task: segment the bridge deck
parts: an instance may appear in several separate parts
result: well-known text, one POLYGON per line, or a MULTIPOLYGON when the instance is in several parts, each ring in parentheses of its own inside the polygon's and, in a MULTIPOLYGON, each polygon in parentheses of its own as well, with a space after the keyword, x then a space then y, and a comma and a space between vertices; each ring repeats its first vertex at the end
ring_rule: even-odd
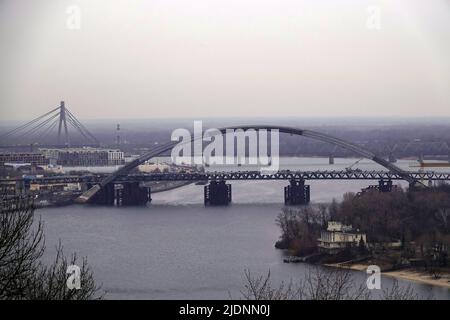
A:
MULTIPOLYGON (((282 171, 272 174, 263 174, 258 171, 218 172, 194 173, 167 173, 135 174, 119 176, 113 181, 120 183, 125 182, 167 181, 196 181, 219 180, 289 180, 293 179, 316 180, 402 180, 405 179, 396 173, 385 171, 362 171, 355 170, 351 171, 282 171)), ((43 184, 60 183, 99 183, 106 175, 86 175, 84 176, 59 176, 36 178, 25 179, 31 183, 43 184)), ((414 179, 427 181, 431 180, 436 181, 450 181, 450 172, 408 172, 414 179)), ((2 179, 0 184, 11 183, 17 181, 22 181, 23 179, 11 180, 2 179)))

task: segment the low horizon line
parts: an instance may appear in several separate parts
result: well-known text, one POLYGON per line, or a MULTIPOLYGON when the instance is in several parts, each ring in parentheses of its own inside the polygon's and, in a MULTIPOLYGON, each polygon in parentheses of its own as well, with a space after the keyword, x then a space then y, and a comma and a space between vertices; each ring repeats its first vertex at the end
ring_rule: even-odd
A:
MULTIPOLYGON (((269 120, 273 119, 282 120, 298 120, 302 119, 307 120, 311 119, 318 120, 334 119, 345 120, 419 120, 423 121, 430 120, 437 120, 441 121, 450 120, 450 115, 423 116, 419 115, 409 116, 402 115, 364 116, 347 115, 327 116, 256 116, 258 117, 247 115, 249 116, 199 116, 177 117, 169 117, 161 116, 141 118, 135 117, 119 118, 115 117, 95 118, 90 117, 86 118, 81 117, 77 117, 78 119, 88 121, 150 121, 155 120, 178 121, 192 121, 196 120, 200 121, 207 120, 213 120, 217 121, 239 119, 239 120, 252 119, 258 119, 269 120)), ((32 118, 20 118, 6 119, 2 118, 0 123, 28 121, 32 118)))

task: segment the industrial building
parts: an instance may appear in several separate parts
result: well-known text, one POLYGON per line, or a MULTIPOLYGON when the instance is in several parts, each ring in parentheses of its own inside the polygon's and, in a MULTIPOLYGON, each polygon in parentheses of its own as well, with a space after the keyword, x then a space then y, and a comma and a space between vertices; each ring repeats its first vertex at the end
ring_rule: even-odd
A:
POLYGON ((49 159, 44 156, 44 155, 40 153, 28 152, 19 152, 21 153, 13 152, 9 152, 7 153, 0 153, 0 165, 5 165, 5 163, 13 164, 18 163, 26 163, 32 165, 48 165, 49 163, 49 159))
POLYGON ((123 165, 125 161, 123 152, 117 149, 105 149, 84 147, 82 148, 74 148, 52 149, 40 149, 43 155, 49 159, 50 159, 51 163, 64 166, 80 167, 97 166, 102 166, 123 165))

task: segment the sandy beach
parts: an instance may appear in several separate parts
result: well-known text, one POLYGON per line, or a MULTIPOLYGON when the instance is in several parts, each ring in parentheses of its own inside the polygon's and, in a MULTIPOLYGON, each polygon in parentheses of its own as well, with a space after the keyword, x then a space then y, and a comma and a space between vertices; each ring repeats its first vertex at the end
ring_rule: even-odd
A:
MULTIPOLYGON (((450 288, 450 274, 446 273, 442 274, 441 278, 435 279, 427 273, 423 271, 412 269, 402 269, 400 270, 391 271, 387 271, 381 272, 382 276, 387 276, 426 284, 444 287, 450 288)), ((334 264, 325 264, 325 266, 340 268, 348 268, 352 270, 362 271, 364 272, 367 270, 368 264, 361 264, 359 263, 355 264, 339 263, 334 264)))
POLYGON ((407 280, 418 282, 426 284, 440 286, 450 288, 450 274, 443 274, 440 279, 435 279, 427 273, 425 272, 412 269, 404 269, 402 270, 390 271, 386 272, 382 272, 382 276, 383 275, 394 277, 407 280))

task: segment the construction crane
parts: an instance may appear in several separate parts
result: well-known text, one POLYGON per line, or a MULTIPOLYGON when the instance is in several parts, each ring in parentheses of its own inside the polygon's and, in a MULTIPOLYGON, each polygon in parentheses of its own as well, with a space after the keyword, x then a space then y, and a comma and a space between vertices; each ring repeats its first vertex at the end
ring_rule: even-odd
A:
MULTIPOLYGON (((356 165, 365 158, 362 158, 358 160, 349 166, 344 169, 348 172, 352 171, 352 168, 356 165)), ((356 169, 356 171, 360 171, 360 169, 356 169)))

